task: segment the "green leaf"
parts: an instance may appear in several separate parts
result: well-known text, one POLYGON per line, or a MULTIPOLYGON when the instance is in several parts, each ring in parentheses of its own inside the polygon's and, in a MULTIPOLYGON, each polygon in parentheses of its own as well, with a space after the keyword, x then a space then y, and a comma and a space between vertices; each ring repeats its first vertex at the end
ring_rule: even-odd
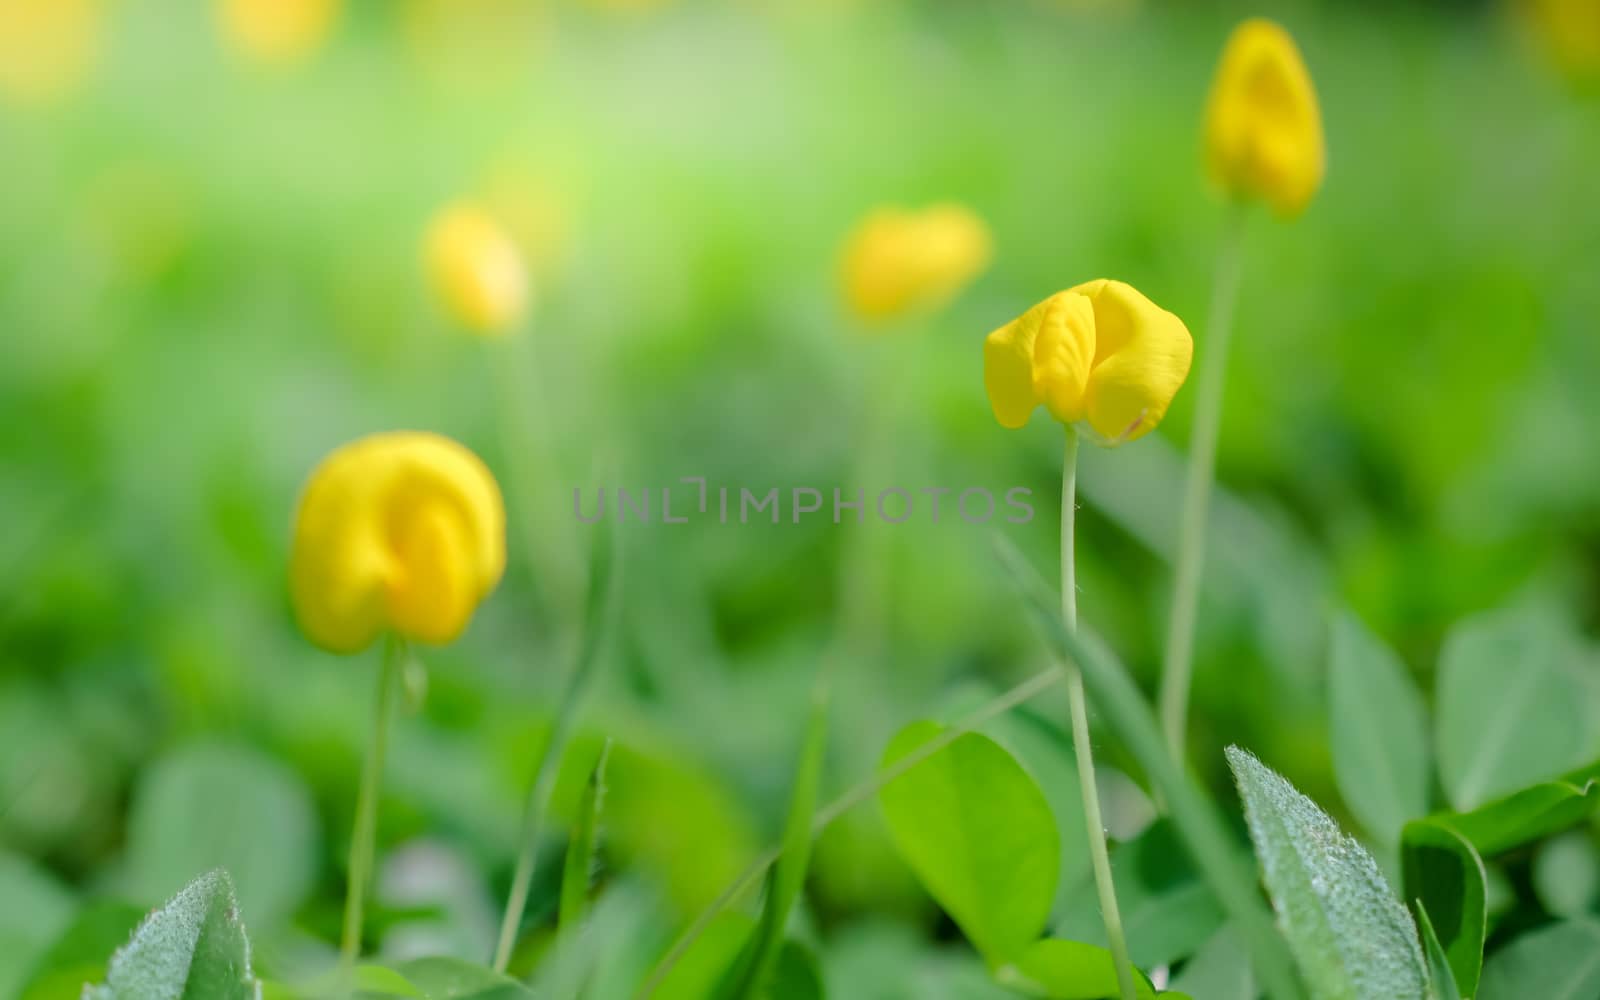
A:
POLYGON ((434 957, 417 959, 396 965, 395 971, 422 991, 427 1000, 532 1000, 534 993, 516 981, 482 966, 455 958, 434 957))
POLYGON ((196 869, 224 868, 229 874, 248 922, 258 928, 280 926, 305 899, 312 887, 321 846, 314 802, 297 776, 278 762, 249 748, 201 743, 182 748, 154 763, 135 790, 129 822, 128 871, 132 895, 145 902, 165 899, 185 884, 196 869))
POLYGON ((1547 911, 1555 916, 1577 918, 1589 912, 1600 897, 1600 853, 1593 838, 1583 832, 1575 831, 1556 838, 1541 846, 1534 858, 1532 880, 1537 896, 1547 911))
POLYGON ((1487 875, 1482 859, 1470 841, 1453 828, 1449 817, 1435 817, 1406 824, 1402 838, 1401 861, 1406 897, 1427 910, 1439 942, 1448 957, 1459 988, 1469 997, 1476 991, 1481 972, 1487 925, 1487 875))
POLYGON ((1600 805, 1600 760, 1552 780, 1533 785, 1466 813, 1442 814, 1449 824, 1471 842, 1482 856, 1491 857, 1576 825, 1600 805))
POLYGON ((1248 955, 1231 925, 1223 925, 1185 964, 1172 983, 1173 988, 1206 1000, 1255 1000, 1259 991, 1255 988, 1248 955))
POLYGON ((758 996, 773 973, 783 948, 789 914, 801 894, 809 861, 812 842, 812 824, 824 760, 827 726, 827 706, 826 687, 820 687, 812 704, 791 798, 789 812, 782 840, 782 852, 770 875, 767 894, 758 926, 741 959, 730 972, 727 990, 718 990, 721 995, 732 998, 748 998, 758 996))
POLYGON ((578 817, 569 840, 563 868, 558 910, 558 926, 564 930, 581 926, 588 909, 591 874, 595 863, 600 814, 605 794, 605 772, 611 749, 611 741, 607 740, 585 786, 578 808, 578 817))
POLYGON ((1466 810, 1572 767, 1586 751, 1585 686, 1564 660, 1568 650, 1562 634, 1541 617, 1516 612, 1472 620, 1451 630, 1441 655, 1437 685, 1437 746, 1441 779, 1455 809, 1466 810))
POLYGON ((1341 795, 1361 824, 1380 841, 1391 846, 1398 840, 1403 823, 1427 812, 1430 775, 1427 721, 1422 699, 1401 660, 1352 615, 1344 613, 1334 622, 1329 670, 1330 737, 1335 775, 1341 795))
MULTIPOLYGON (((1095 945, 1053 938, 1033 942, 1014 962, 1001 966, 996 972, 996 979, 1004 985, 1030 995, 1048 997, 1054 1000, 1103 1000, 1119 996, 1119 986, 1112 956, 1108 949, 1095 945)), ((1143 974, 1134 976, 1138 1000, 1154 1000, 1155 991, 1143 974)))
POLYGON ((1250 830, 1285 937, 1317 1000, 1420 1000, 1426 995, 1426 973, 1411 916, 1395 897, 1371 855, 1290 783, 1236 746, 1225 751, 1241 793, 1250 830))
POLYGON ((1481 988, 1475 1000, 1591 1000, 1600 996, 1600 921, 1587 919, 1559 923, 1522 935, 1497 952, 1486 965, 1481 988))
POLYGON ((25 986, 18 995, 19 1000, 80 1000, 85 984, 104 978, 109 955, 124 943, 146 915, 146 909, 125 903, 102 901, 85 906, 55 941, 34 964, 25 986))
MULTIPOLYGON (((1040 936, 1048 918, 1058 876, 1058 839, 1054 819, 1038 785, 1007 751, 984 735, 966 733, 884 787, 878 797, 896 847, 931 894, 993 965, 1019 957, 1040 936)), ((883 757, 885 767, 937 736, 943 728, 934 722, 907 725, 891 742, 883 757)))
POLYGON ((260 988, 250 969, 250 949, 231 882, 221 870, 200 876, 147 918, 134 933, 132 939, 111 958, 104 986, 85 988, 83 1000, 259 1000, 260 988))
POLYGON ((1416 914, 1428 962, 1433 1000, 1461 1000, 1461 995, 1448 957, 1435 932, 1427 911, 1419 899, 1416 903, 1416 914))
MULTIPOLYGON (((1222 911, 1213 893, 1194 869, 1170 820, 1162 818, 1145 829, 1138 837, 1115 846, 1111 858, 1121 913, 1133 963, 1146 968, 1171 964, 1192 954, 1213 934, 1222 921, 1222 911)), ((1088 882, 1078 887, 1065 913, 1055 926, 1055 935, 1098 945, 1108 944, 1093 887, 1088 882)))
MULTIPOLYGON (((749 916, 735 912, 725 912, 718 915, 694 944, 672 968, 653 993, 654 1000, 703 1000, 712 995, 740 959, 755 930, 756 924, 749 916)), ((767 983, 757 995, 763 1000, 822 1000, 824 994, 820 972, 815 959, 806 948, 793 941, 785 941, 767 983)))
POLYGON ((1035 624, 1057 657, 1077 664, 1096 709, 1144 771, 1165 806, 1191 857, 1247 946, 1263 988, 1275 1000, 1293 1000, 1304 995, 1286 948, 1258 894, 1256 875, 1236 846, 1214 803, 1173 760, 1157 720, 1124 666, 1085 630, 1068 631, 1061 622, 1055 595, 1008 540, 996 535, 996 549, 1035 624))
POLYGON ((76 904, 68 889, 27 858, 0 849, 0 998, 13 998, 17 996, 27 974, 37 959, 56 939, 71 921, 76 904))

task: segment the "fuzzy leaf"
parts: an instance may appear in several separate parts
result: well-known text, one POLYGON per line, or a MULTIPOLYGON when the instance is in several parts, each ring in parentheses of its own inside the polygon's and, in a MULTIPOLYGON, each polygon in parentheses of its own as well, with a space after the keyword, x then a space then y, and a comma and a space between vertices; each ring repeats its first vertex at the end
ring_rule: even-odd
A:
POLYGON ((225 872, 217 870, 198 877, 140 925, 129 942, 112 957, 104 985, 84 989, 83 1000, 259 1000, 262 988, 251 972, 249 945, 232 886, 225 872))
POLYGON ((1410 915, 1394 895, 1371 855, 1289 782, 1237 747, 1228 747, 1227 756, 1245 805, 1246 817, 1279 922, 1316 1000, 1422 1000, 1426 994, 1427 973, 1410 915))

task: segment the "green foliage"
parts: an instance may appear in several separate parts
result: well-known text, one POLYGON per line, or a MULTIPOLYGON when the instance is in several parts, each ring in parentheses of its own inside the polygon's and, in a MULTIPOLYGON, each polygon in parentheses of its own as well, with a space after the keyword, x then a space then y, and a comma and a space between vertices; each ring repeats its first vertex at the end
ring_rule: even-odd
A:
MULTIPOLYGON (((1104 947, 1072 941, 1049 938, 1033 943, 1012 962, 997 972, 998 980, 1025 994, 1063 1000, 1102 1000, 1118 995, 1119 987, 1111 953, 1104 947)), ((1143 974, 1136 974, 1136 989, 1139 1000, 1156 997, 1155 991, 1143 974)))
POLYGON ((813 821, 826 748, 828 702, 825 685, 812 700, 782 840, 782 853, 770 873, 766 897, 756 929, 718 994, 731 1000, 747 1000, 761 995, 782 957, 790 913, 802 893, 811 850, 813 821))
POLYGON ((589 907, 590 882, 593 868, 597 860, 598 835, 605 792, 605 772, 612 744, 607 740, 585 786, 578 808, 578 817, 570 836, 563 867, 558 910, 558 926, 564 930, 580 928, 589 907))
POLYGON ((1237 934, 1225 924, 1187 961, 1172 983, 1173 989, 1203 1000, 1254 1000, 1259 993, 1254 986, 1249 957, 1237 934))
MULTIPOLYGON (((1137 966, 1148 968, 1170 965, 1193 954, 1219 928, 1223 914, 1215 896, 1192 865, 1170 820, 1162 819, 1151 824, 1134 839, 1116 845, 1112 855, 1114 878, 1131 956, 1137 966)), ((1055 934, 1104 946, 1105 937, 1092 887, 1084 883, 1074 893, 1065 913, 1055 922, 1055 934)))
POLYGON ((1475 1000, 1587 1000, 1600 995, 1600 921, 1585 919, 1558 923, 1522 935, 1486 962, 1482 985, 1475 1000))
POLYGON ((227 874, 219 870, 198 877, 142 922, 126 945, 112 955, 103 985, 84 989, 84 1000, 260 1000, 261 986, 251 970, 250 948, 234 892, 227 874))
POLYGON ((1457 983, 1449 957, 1440 942, 1425 907, 1418 902, 1416 912, 1417 921, 1427 956, 1432 1000, 1462 1000, 1462 995, 1457 983))
POLYGON ((72 918, 76 905, 70 891, 25 858, 0 850, 0 926, 0 997, 15 997, 38 956, 48 948, 72 918))
MULTIPOLYGON (((704 1000, 714 994, 737 964, 757 929, 757 922, 743 914, 729 912, 720 915, 681 960, 675 965, 652 995, 660 1000, 704 1000)), ((769 978, 757 996, 761 1000, 821 1000, 824 995, 819 969, 809 951, 797 942, 790 940, 785 942, 769 978)))
POLYGON ((1539 899, 1547 911, 1559 917, 1576 918, 1592 911, 1600 896, 1600 858, 1597 854, 1594 838, 1587 832, 1572 832, 1554 838, 1541 846, 1534 857, 1532 881, 1539 899))
MULTIPOLYGON (((968 732, 884 787, 878 797, 898 849, 933 896, 992 965, 1014 960, 1026 951, 1042 934, 1054 897, 1059 865, 1058 836, 1054 818, 1036 783, 1004 749, 983 735, 968 732)), ((942 726, 922 721, 903 728, 884 752, 883 765, 891 764, 941 733, 942 726)))
POLYGON ((1382 842, 1394 844, 1407 820, 1427 812, 1430 775, 1426 716, 1422 700, 1402 661, 1351 614, 1343 614, 1334 621, 1329 669, 1330 736, 1335 774, 1343 797, 1363 826, 1382 842))
POLYGON ((1405 828, 1401 854, 1403 882, 1408 899, 1415 901, 1417 920, 1422 921, 1424 910, 1430 919, 1430 930, 1449 961, 1457 986, 1469 997, 1477 990, 1488 924, 1487 875, 1483 860, 1474 845, 1445 818, 1415 821, 1405 828))
POLYGON ((1451 803, 1463 812, 1573 766, 1589 752, 1585 707, 1587 690, 1569 664, 1570 649, 1563 635, 1542 617, 1525 613, 1504 613, 1468 621, 1452 630, 1441 653, 1437 686, 1437 742, 1441 777, 1451 803))
POLYGON ((1277 935, 1256 894, 1254 878, 1216 812, 1216 807, 1172 760, 1156 720, 1123 666, 1099 643, 1086 639, 1084 633, 1063 628, 1049 591, 1014 546, 1000 537, 995 544, 1015 590, 1022 596, 1034 622, 1057 657, 1077 663, 1096 708, 1145 771, 1155 792, 1163 798, 1174 826, 1225 912, 1244 938, 1265 991, 1276 1000, 1289 1000, 1302 994, 1281 938, 1277 935))
POLYGON ((110 955, 127 941, 147 912, 141 907, 110 901, 100 901, 84 906, 55 941, 34 964, 19 995, 19 1000, 80 1000, 85 984, 103 978, 110 955))
POLYGON ((1245 751, 1230 746, 1226 753, 1239 787, 1257 854, 1284 933, 1317 1000, 1421 1000, 1426 994, 1427 978, 1414 926, 1371 857, 1357 842, 1342 832, 1321 809, 1245 751))
POLYGON ((166 898, 183 886, 196 870, 219 868, 227 870, 247 923, 258 930, 279 925, 302 903, 310 890, 321 842, 314 804, 298 777, 278 762, 246 747, 207 743, 186 746, 153 764, 135 793, 129 822, 128 877, 134 898, 153 902, 166 898))

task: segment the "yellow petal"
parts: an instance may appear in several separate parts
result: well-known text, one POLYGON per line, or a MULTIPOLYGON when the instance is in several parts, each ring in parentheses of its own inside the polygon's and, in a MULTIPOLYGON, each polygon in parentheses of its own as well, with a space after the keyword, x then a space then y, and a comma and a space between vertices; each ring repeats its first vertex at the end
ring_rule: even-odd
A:
POLYGON ((987 225, 973 211, 957 204, 937 204, 918 212, 884 207, 871 212, 848 238, 841 258, 841 282, 846 303, 861 318, 870 322, 885 322, 946 303, 985 269, 992 255, 992 242, 987 225))
POLYGON ((527 271, 520 250, 504 229, 481 208, 459 203, 441 212, 430 228, 426 242, 426 262, 435 291, 448 314, 468 331, 487 336, 505 335, 521 321, 526 311, 529 295, 527 271))
POLYGON ((1320 186, 1325 170, 1325 150, 1322 123, 1314 86, 1294 41, 1281 26, 1264 19, 1249 19, 1238 26, 1228 41, 1211 90, 1206 117, 1206 147, 1209 170, 1218 184, 1231 195, 1241 198, 1262 198, 1285 217, 1301 212, 1320 186))
POLYGON ((66 98, 84 84, 98 59, 106 19, 102 0, 0 0, 0 98, 25 106, 48 104, 66 98))
POLYGON ((302 628, 315 643, 337 652, 358 652, 386 629, 430 644, 449 641, 466 626, 476 605, 494 588, 504 570, 504 510, 499 488, 486 467, 471 451, 444 437, 415 431, 372 435, 335 450, 314 470, 297 510, 291 570, 291 595, 302 628))
POLYGON ((287 65, 302 61, 319 50, 330 34, 341 13, 342 0, 220 0, 219 8, 225 37, 240 54, 256 62, 272 65, 287 65))
POLYGON ((1094 309, 1095 359, 1086 390, 1085 422, 1102 444, 1112 446, 1137 439, 1157 427, 1189 373, 1194 346, 1187 328, 1177 316, 1160 308, 1135 289, 1122 282, 1103 279, 1082 284, 1071 290, 1088 299, 1094 309))
POLYGON ((1075 291, 1066 291, 1046 299, 1034 349, 1033 374, 1035 393, 1056 419, 1064 424, 1076 423, 1085 418, 1086 392, 1096 353, 1096 321, 1091 300, 1075 291))

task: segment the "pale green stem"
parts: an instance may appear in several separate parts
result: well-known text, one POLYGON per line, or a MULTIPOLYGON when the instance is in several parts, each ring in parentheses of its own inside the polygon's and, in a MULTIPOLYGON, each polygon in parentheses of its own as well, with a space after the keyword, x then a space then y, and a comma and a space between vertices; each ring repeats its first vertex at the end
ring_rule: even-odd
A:
MULTIPOLYGON (((547 744, 532 782, 525 807, 521 846, 500 928, 493 963, 494 971, 503 973, 509 964, 528 899, 536 866, 537 852, 551 793, 559 772, 559 765, 578 713, 577 709, 593 662, 590 649, 585 648, 573 668, 547 744)), ((597 641, 597 636, 586 634, 581 640, 585 645, 597 641)))
POLYGON ((1164 656, 1160 694, 1160 711, 1164 732, 1175 759, 1181 763, 1185 758, 1187 709, 1193 672, 1193 647, 1205 550, 1205 538, 1224 393, 1228 349, 1239 282, 1244 209, 1237 204, 1229 209, 1217 258, 1206 341, 1202 352, 1175 570, 1174 596, 1164 656))
POLYGON ((404 640, 391 634, 386 640, 378 682, 372 729, 359 787, 349 859, 347 894, 341 942, 341 962, 347 969, 358 959, 361 944, 365 896, 371 877, 375 853, 377 809, 396 683, 406 651, 404 640))
MULTIPOLYGON (((1063 663, 1069 697, 1072 737, 1094 878, 1104 925, 1122 1000, 1136 1000, 1136 985, 1116 897, 1094 769, 1085 691, 1081 674, 1077 664, 1063 663)), ((1061 535, 1060 542, 1062 616, 1067 629, 1076 633, 1077 623, 1074 541, 1079 436, 1073 428, 1067 427, 1062 487, 1061 535)))

